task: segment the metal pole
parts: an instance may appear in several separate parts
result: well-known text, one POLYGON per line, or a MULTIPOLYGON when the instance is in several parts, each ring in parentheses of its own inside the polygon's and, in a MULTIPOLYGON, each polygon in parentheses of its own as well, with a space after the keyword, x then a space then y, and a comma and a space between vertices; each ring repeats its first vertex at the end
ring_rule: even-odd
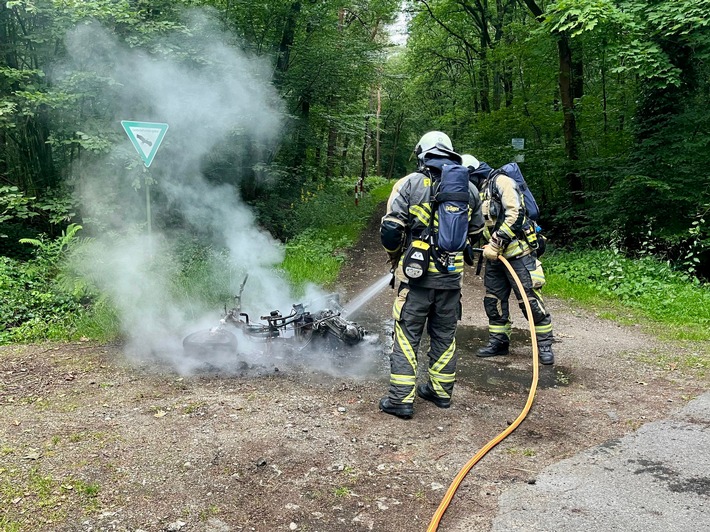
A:
POLYGON ((150 194, 150 185, 148 176, 147 171, 144 179, 146 194, 146 203, 147 225, 147 232, 150 237, 152 233, 151 209, 150 194))

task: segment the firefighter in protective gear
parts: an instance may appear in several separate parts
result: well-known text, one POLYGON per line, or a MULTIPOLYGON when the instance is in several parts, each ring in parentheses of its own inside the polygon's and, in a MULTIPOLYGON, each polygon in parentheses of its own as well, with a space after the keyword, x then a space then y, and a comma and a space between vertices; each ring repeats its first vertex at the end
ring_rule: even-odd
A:
MULTIPOLYGON (((415 147, 419 169, 399 180, 394 186, 387 204, 387 211, 381 222, 381 241, 390 258, 399 284, 393 308, 394 326, 394 343, 390 358, 391 369, 388 395, 379 402, 380 410, 402 418, 413 416, 415 394, 441 408, 449 408, 454 385, 457 359, 455 337, 457 323, 461 316, 461 291, 464 259, 462 251, 452 255, 453 269, 446 271, 437 268, 433 256, 429 257, 424 274, 413 279, 405 275, 403 262, 413 246, 431 226, 437 231, 438 218, 432 210, 432 197, 444 164, 460 164, 461 158, 454 150, 449 137, 441 132, 433 131, 424 135, 415 147), (427 382, 417 386, 417 355, 425 325, 430 339, 427 382)), ((477 188, 470 182, 468 188, 469 197, 468 230, 469 240, 479 238, 484 225, 481 210, 481 202, 477 188)))
POLYGON ((477 353, 479 357, 488 357, 508 354, 511 330, 511 323, 508 303, 512 288, 525 318, 534 322, 540 363, 548 365, 555 363, 552 348, 553 337, 551 317, 544 304, 541 289, 545 283, 543 270, 534 247, 526 236, 526 230, 531 222, 527 219, 523 196, 514 180, 504 174, 494 175, 490 166, 472 156, 463 155, 464 164, 468 167, 470 181, 480 189, 485 226, 484 236, 490 240, 483 250, 483 255, 487 259, 484 280, 485 290, 484 307, 489 320, 489 343, 477 353), (506 268, 497 258, 501 255, 506 258, 520 279, 530 303, 533 316, 528 316, 519 289, 506 268))

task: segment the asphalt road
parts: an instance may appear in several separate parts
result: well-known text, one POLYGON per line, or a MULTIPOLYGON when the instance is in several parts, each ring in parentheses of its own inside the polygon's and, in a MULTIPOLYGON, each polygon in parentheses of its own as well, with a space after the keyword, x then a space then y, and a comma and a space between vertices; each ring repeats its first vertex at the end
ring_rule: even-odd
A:
POLYGON ((644 425, 635 432, 617 440, 612 440, 553 465, 542 471, 533 484, 528 484, 505 491, 500 498, 499 512, 493 523, 493 532, 525 531, 530 532, 608 532, 613 531, 634 532, 710 532, 710 392, 706 392, 666 419, 644 425))

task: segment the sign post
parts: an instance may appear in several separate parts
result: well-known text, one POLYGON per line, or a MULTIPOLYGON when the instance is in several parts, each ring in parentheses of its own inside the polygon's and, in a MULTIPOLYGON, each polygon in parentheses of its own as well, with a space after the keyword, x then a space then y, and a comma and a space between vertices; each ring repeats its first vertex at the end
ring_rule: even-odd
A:
MULTIPOLYGON (((513 149, 517 150, 522 152, 524 150, 525 140, 524 138, 512 138, 512 145, 513 149)), ((520 153, 515 156, 515 162, 524 162, 524 153, 520 153)))
MULTIPOLYGON (((169 126, 165 123, 138 122, 122 120, 121 123, 126 133, 142 160, 146 169, 149 168, 155 156, 169 126)), ((148 179, 147 170, 144 180, 146 192, 146 208, 148 233, 150 236, 152 230, 151 223, 150 186, 148 179)))

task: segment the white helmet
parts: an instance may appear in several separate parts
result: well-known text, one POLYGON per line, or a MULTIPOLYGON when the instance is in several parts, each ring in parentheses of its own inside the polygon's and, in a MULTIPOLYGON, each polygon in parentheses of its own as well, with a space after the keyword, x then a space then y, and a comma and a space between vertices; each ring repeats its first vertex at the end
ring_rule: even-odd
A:
POLYGON ((461 156, 462 160, 462 165, 466 167, 471 168, 476 171, 480 165, 480 161, 472 155, 468 154, 464 154, 461 156))
POLYGON ((429 155, 448 156, 455 156, 457 159, 461 157, 454 151, 452 143, 449 137, 445 133, 438 131, 430 131, 421 137, 415 148, 415 153, 419 160, 423 160, 425 156, 429 155))

